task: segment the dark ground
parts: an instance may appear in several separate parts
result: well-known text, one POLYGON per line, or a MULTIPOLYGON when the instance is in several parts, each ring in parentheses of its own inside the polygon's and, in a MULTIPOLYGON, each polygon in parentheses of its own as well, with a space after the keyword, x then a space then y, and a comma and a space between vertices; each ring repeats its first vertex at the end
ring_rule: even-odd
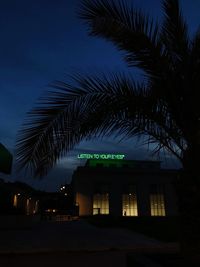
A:
POLYGON ((86 253, 82 252, 73 252, 69 253, 65 252, 61 253, 60 252, 54 253, 45 253, 31 254, 17 255, 11 254, 13 255, 0 256, 0 266, 3 267, 19 267, 17 266, 24 267, 53 267, 62 266, 85 267, 103 267, 101 266, 108 267, 106 266, 125 267, 126 265, 126 253, 117 251, 112 251, 108 252, 90 252, 86 253))
POLYGON ((105 267, 109 266, 132 267, 145 266, 152 267, 149 265, 139 265, 135 263, 130 265, 126 265, 126 257, 127 253, 131 253, 135 259, 134 253, 143 252, 144 254, 148 252, 155 253, 176 253, 179 248, 177 242, 162 242, 135 232, 131 229, 124 228, 117 225, 113 228, 113 224, 99 227, 92 225, 87 220, 60 222, 39 222, 31 227, 26 229, 0 229, 0 267, 41 267, 55 267, 59 266, 88 267, 105 267))

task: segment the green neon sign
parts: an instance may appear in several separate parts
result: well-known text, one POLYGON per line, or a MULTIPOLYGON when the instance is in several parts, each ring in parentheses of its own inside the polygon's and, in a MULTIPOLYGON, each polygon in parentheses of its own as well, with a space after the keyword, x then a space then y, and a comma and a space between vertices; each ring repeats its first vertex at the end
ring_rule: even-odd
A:
POLYGON ((104 159, 108 160, 111 159, 122 160, 126 157, 125 156, 124 154, 79 154, 78 157, 78 159, 104 159))

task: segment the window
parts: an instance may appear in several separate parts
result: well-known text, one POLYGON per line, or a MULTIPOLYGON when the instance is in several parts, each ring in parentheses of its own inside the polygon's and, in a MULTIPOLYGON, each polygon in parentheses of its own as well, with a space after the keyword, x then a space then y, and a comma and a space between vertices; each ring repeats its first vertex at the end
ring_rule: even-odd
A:
POLYGON ((136 187, 133 185, 126 185, 124 191, 125 189, 125 193, 122 196, 122 216, 138 216, 137 199, 136 191, 136 187))
POLYGON ((98 194, 94 194, 93 199, 93 215, 102 214, 109 214, 109 194, 107 193, 96 193, 98 194))
POLYGON ((13 202, 13 206, 16 207, 18 206, 18 201, 16 193, 14 196, 13 202))
POLYGON ((151 216, 166 216, 165 207, 164 190, 164 186, 159 184, 153 184, 155 185, 151 185, 150 192, 150 202, 151 216))

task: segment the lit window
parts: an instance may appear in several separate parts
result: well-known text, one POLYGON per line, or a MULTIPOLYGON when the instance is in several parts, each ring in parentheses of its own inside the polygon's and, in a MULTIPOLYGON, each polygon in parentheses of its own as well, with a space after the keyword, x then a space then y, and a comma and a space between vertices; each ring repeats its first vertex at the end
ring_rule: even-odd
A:
POLYGON ((18 203, 17 195, 15 193, 13 201, 13 206, 16 207, 17 207, 18 203))
POLYGON ((106 193, 99 194, 98 193, 93 196, 93 215, 102 214, 109 214, 109 195, 110 194, 106 193))
POLYGON ((137 203, 136 195, 134 194, 123 194, 122 197, 122 215, 125 216, 138 216, 137 203))
POLYGON ((151 216, 166 216, 165 207, 164 190, 164 189, 163 185, 158 185, 158 184, 156 185, 152 185, 150 191, 150 200, 151 216))
POLYGON ((122 216, 138 216, 137 199, 136 189, 135 185, 125 185, 124 188, 124 192, 125 192, 122 196, 122 216))

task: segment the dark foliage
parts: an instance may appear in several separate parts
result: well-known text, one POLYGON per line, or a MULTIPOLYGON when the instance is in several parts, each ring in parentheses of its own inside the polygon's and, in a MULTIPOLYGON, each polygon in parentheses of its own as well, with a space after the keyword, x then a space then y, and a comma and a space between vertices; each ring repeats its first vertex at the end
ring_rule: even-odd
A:
POLYGON ((104 74, 97 76, 76 74, 72 77, 72 81, 67 83, 58 81, 52 84, 54 89, 41 99, 37 107, 30 111, 26 121, 18 134, 17 145, 17 164, 19 169, 28 168, 37 176, 41 176, 47 173, 49 169, 53 167, 57 161, 82 140, 100 136, 111 135, 119 136, 123 139, 139 136, 145 136, 147 144, 156 144, 155 152, 159 152, 163 148, 168 150, 185 164, 192 153, 194 147, 199 146, 200 122, 199 88, 200 82, 200 60, 200 35, 199 31, 191 40, 188 35, 187 25, 181 13, 178 0, 163 0, 163 21, 159 24, 142 12, 127 5, 126 1, 92 0, 82 0, 78 16, 86 23, 90 35, 101 37, 111 42, 120 50, 124 51, 125 59, 129 66, 135 66, 141 69, 145 74, 145 82, 136 83, 133 78, 121 73, 104 74))

